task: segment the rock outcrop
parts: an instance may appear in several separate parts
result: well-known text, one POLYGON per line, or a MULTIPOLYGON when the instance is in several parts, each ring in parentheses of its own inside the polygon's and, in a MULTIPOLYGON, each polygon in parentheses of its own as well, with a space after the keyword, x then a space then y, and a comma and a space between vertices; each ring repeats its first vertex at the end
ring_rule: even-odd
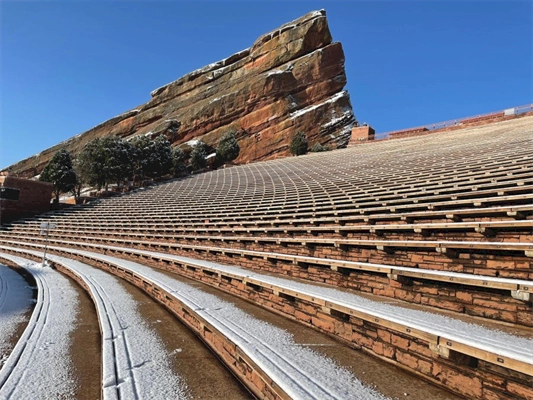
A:
POLYGON ((220 137, 231 128, 237 132, 241 153, 236 164, 287 156, 291 137, 298 131, 306 132, 310 146, 316 141, 334 148, 346 146, 355 120, 347 91, 343 91, 346 81, 342 44, 333 42, 324 11, 315 11, 262 36, 250 47, 223 60, 206 66, 153 91, 148 102, 109 120, 82 134, 8 168, 13 173, 28 177, 39 173, 57 149, 64 147, 73 153, 79 152, 87 142, 96 137, 115 134, 125 138, 152 133, 154 135, 165 134, 174 145, 182 145, 197 138, 215 147, 220 137))

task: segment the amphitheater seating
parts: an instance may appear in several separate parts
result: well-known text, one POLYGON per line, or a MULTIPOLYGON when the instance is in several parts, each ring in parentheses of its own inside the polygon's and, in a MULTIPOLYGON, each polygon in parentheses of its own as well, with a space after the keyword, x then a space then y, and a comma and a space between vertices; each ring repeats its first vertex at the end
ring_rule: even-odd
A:
POLYGON ((39 232, 42 220, 54 221, 57 228, 49 232, 49 245, 73 249, 104 252, 112 246, 119 246, 125 258, 147 250, 240 266, 244 268, 341 287, 378 296, 385 301, 395 299, 428 310, 447 310, 462 318, 476 317, 496 324, 532 327, 533 255, 533 154, 532 116, 490 125, 424 136, 363 144, 344 150, 240 166, 189 177, 138 190, 128 194, 17 222, 0 230, 0 244, 23 247, 47 242, 39 232))

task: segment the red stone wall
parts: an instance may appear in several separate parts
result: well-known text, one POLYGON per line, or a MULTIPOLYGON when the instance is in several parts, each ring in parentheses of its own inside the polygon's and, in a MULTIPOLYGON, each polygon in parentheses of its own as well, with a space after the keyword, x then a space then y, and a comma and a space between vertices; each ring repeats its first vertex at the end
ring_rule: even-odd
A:
POLYGON ((50 202, 52 195, 53 187, 51 183, 36 181, 13 177, 9 176, 0 176, 0 187, 12 188, 20 190, 19 196, 19 200, 14 200, 0 199, 0 223, 7 223, 16 219, 36 215, 50 210, 50 202))

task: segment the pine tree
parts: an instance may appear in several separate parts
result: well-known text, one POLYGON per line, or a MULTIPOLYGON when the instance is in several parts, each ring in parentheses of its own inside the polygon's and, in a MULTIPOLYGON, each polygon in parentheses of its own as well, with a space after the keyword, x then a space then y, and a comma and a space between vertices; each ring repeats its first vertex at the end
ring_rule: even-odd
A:
POLYGON ((55 199, 55 203, 59 202, 59 195, 70 191, 73 189, 76 181, 76 173, 74 170, 70 153, 63 149, 55 153, 54 155, 42 172, 39 179, 45 182, 49 182, 53 184, 55 199))
POLYGON ((173 173, 175 177, 183 176, 187 174, 187 169, 185 164, 186 156, 184 151, 179 147, 175 147, 173 150, 172 154, 173 168, 173 173))
POLYGON ((216 151, 217 157, 224 163, 230 162, 237 158, 239 154, 240 150, 234 131, 229 131, 221 137, 216 151))
POLYGON ((86 144, 79 157, 79 166, 83 180, 88 183, 96 186, 98 190, 108 186, 112 182, 119 184, 129 178, 132 173, 134 156, 132 144, 116 136, 108 136, 101 138, 97 138, 86 144))
POLYGON ((329 146, 324 146, 322 145, 318 142, 317 142, 311 147, 310 152, 321 152, 328 151, 330 150, 329 146))
POLYGON ((199 141, 194 148, 191 153, 190 158, 190 164, 193 171, 199 170, 205 168, 207 164, 206 155, 207 157, 205 142, 199 141))
POLYGON ((164 135, 160 135, 156 139, 152 140, 149 136, 139 136, 132 140, 132 145, 135 152, 135 173, 143 180, 145 177, 156 178, 171 172, 173 162, 172 157, 172 148, 169 142, 164 135))
POLYGON ((307 138, 304 132, 298 131, 293 137, 290 144, 290 152, 295 156, 303 155, 307 153, 308 145, 307 138))

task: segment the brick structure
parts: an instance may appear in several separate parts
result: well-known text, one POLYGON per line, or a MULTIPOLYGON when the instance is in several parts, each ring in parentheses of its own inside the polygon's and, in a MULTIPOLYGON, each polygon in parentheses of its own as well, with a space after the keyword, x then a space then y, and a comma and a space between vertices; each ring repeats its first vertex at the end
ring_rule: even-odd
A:
POLYGON ((352 128, 350 141, 348 142, 348 148, 366 141, 374 140, 375 136, 375 130, 371 126, 367 125, 357 126, 352 128))
POLYGON ((0 224, 5 224, 17 219, 27 217, 46 212, 50 210, 50 202, 53 189, 53 184, 49 183, 14 177, 8 175, 0 176, 0 224))

